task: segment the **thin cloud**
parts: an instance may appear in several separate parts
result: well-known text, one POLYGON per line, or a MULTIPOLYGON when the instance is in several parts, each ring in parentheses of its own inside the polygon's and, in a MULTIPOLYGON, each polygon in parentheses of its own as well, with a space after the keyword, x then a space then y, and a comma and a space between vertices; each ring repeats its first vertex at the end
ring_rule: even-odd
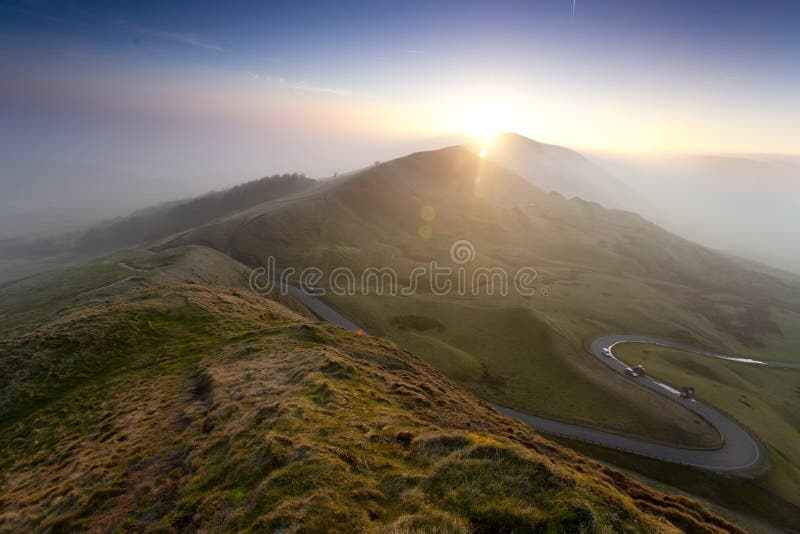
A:
POLYGON ((181 33, 177 32, 167 31, 128 24, 122 24, 122 27, 130 31, 140 34, 176 42, 192 46, 220 52, 223 48, 215 44, 206 41, 192 34, 181 33))
POLYGON ((329 94, 339 96, 352 96, 352 91, 345 89, 334 88, 314 85, 303 82, 300 82, 287 86, 292 89, 303 91, 329 94))
POLYGON ((305 81, 289 81, 283 77, 278 77, 267 75, 262 75, 253 71, 243 71, 246 76, 253 80, 263 81, 286 89, 299 91, 319 93, 341 96, 352 96, 353 92, 347 89, 322 86, 311 84, 305 81))
POLYGON ((246 70, 242 73, 252 80, 257 80, 266 82, 277 85, 281 85, 285 83, 286 79, 282 77, 277 77, 269 75, 263 75, 257 72, 249 70, 246 70))

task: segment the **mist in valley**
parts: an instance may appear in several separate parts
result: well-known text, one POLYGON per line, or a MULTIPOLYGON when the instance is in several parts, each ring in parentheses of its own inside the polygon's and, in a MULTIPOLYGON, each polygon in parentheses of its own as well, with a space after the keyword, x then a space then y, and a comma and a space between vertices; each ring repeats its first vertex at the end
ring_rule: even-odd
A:
POLYGON ((660 225, 682 236, 725 252, 795 272, 800 272, 800 243, 797 238, 797 230, 800 226, 800 159, 789 155, 726 155, 598 156, 594 160, 637 192, 639 200, 636 204, 627 204, 625 208, 639 213, 660 225))

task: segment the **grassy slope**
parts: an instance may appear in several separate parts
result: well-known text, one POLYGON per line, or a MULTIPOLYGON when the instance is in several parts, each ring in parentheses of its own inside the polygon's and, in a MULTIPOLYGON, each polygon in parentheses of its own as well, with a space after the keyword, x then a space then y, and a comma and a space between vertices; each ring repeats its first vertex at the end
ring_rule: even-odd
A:
POLYGON ((754 432, 770 448, 772 469, 757 480, 757 484, 773 494, 780 495, 800 508, 800 450, 797 445, 800 441, 800 374, 795 371, 784 370, 745 365, 660 348, 637 345, 622 345, 616 350, 624 361, 642 362, 650 374, 668 383, 680 385, 692 385, 696 388, 697 396, 731 414, 754 432))
POLYGON ((393 266, 402 274, 433 259, 448 266, 450 243, 465 237, 477 246, 476 265, 499 266, 512 272, 519 266, 533 266, 540 272, 539 285, 551 288, 551 296, 465 299, 433 297, 424 287, 412 298, 390 300, 372 295, 332 298, 334 303, 369 329, 412 347, 421 356, 483 395, 533 412, 690 446, 711 446, 719 437, 710 427, 668 401, 643 391, 629 391, 622 380, 583 353, 582 344, 591 336, 612 331, 630 331, 664 335, 736 352, 759 352, 779 345, 786 356, 800 341, 786 334, 800 328, 800 286, 743 268, 716 253, 672 235, 630 213, 606 210, 598 205, 542 193, 520 179, 463 150, 455 148, 409 156, 323 186, 292 202, 267 204, 240 217, 193 231, 178 241, 207 243, 252 265, 264 263, 268 255, 277 256, 279 267, 316 265, 327 272, 344 265, 360 272, 365 266, 393 266), (412 314, 435 315, 445 328, 423 332, 406 331, 392 324, 394 317, 412 314), (549 336, 532 345, 520 323, 548 325, 549 336), (422 220, 422 210, 436 212, 432 221, 422 220), (542 385, 559 386, 558 395, 542 385))
POLYGON ((188 247, 157 254, 143 250, 125 251, 82 264, 41 273, 0 287, 0 301, 2 305, 0 316, 0 335, 8 335, 21 328, 28 328, 33 324, 56 316, 59 311, 106 293, 96 289, 117 284, 123 287, 139 284, 154 275, 157 281, 171 283, 193 280, 216 283, 245 284, 248 274, 240 265, 239 271, 230 269, 232 264, 226 256, 210 250, 194 247, 188 247))
POLYGON ((549 327, 536 308, 522 305, 514 307, 499 298, 491 304, 485 300, 480 305, 470 301, 444 300, 429 295, 401 299, 389 297, 371 299, 368 307, 348 308, 344 298, 332 298, 332 302, 347 310, 372 332, 387 334, 400 345, 421 355, 433 365, 481 396, 509 406, 525 407, 539 414, 601 428, 613 428, 623 432, 665 442, 688 442, 696 446, 715 446, 720 435, 702 419, 657 395, 643 395, 619 376, 604 374, 602 365, 588 354, 578 353, 572 358, 564 357, 571 347, 549 327), (443 326, 439 329, 420 331, 391 324, 392 319, 415 313, 435 319, 443 326))
POLYGON ((46 317, 34 319, 0 342, 0 496, 0 531, 114 529, 173 531, 254 529, 290 531, 496 531, 501 530, 662 532, 721 532, 736 528, 685 497, 666 497, 618 473, 543 440, 521 424, 501 416, 415 357, 380 338, 366 338, 303 318, 281 306, 241 289, 240 270, 215 254, 190 248, 167 258, 139 256, 137 266, 152 269, 142 281, 91 294, 46 317), (218 284, 206 279, 210 272, 227 274, 218 284))
POLYGON ((759 518, 761 522, 765 521, 774 528, 780 528, 782 532, 797 532, 800 508, 788 502, 784 497, 765 490, 758 480, 738 477, 730 475, 720 475, 604 448, 590 444, 555 437, 556 441, 579 452, 621 468, 640 473, 644 473, 648 479, 654 479, 722 506, 727 510, 735 510, 736 514, 759 518))

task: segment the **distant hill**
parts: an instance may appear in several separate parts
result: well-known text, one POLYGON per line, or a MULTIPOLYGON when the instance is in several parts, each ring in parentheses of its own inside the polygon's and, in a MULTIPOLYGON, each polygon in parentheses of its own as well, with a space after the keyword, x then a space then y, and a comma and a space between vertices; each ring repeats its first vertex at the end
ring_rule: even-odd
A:
MULTIPOLYGON (((309 319, 246 289, 246 269, 213 251, 194 247, 116 256, 37 281, 34 289, 49 303, 59 299, 64 305, 42 308, 23 298, 13 303, 30 321, 0 338, 0 529, 4 532, 142 531, 375 532, 586 532, 721 533, 742 531, 688 497, 665 495, 607 467, 543 439, 525 425, 501 415, 408 352, 381 338, 363 336, 309 319), (97 278, 125 272, 123 263, 139 269, 135 279, 110 285, 97 278)), ((10 299, 16 289, 5 288, 1 298, 10 299)))
MULTIPOLYGON (((493 161, 519 175, 541 189, 560 193, 568 198, 578 197, 588 201, 597 202, 609 208, 622 208, 635 210, 642 199, 631 186, 620 180, 577 151, 557 145, 542 143, 514 133, 502 133, 495 137, 487 146, 488 156, 493 161)), ((471 147, 477 150, 484 147, 472 144, 471 147)))
POLYGON ((251 181, 222 191, 209 193, 189 200, 174 202, 137 212, 127 217, 94 227, 85 232, 75 243, 75 248, 79 251, 99 251, 153 241, 177 232, 185 230, 275 199, 299 192, 313 185, 315 181, 300 174, 282 174, 251 181))
MULTIPOLYGON (((728 283, 748 279, 754 282, 771 279, 766 275, 753 272, 723 254, 670 233, 633 212, 609 209, 580 198, 569 198, 531 185, 528 180, 496 163, 492 157, 485 160, 459 146, 405 156, 326 183, 302 195, 256 209, 205 228, 195 229, 178 238, 177 242, 205 239, 206 234, 213 234, 212 244, 245 257, 253 253, 249 246, 260 246, 259 261, 266 254, 276 254, 288 260, 319 260, 319 250, 363 244, 359 253, 371 262, 382 257, 370 246, 374 244, 395 248, 428 250, 447 251, 447 242, 464 236, 473 239, 480 253, 528 257, 535 263, 556 263, 580 269, 671 283, 723 287, 728 283), (427 205, 435 211, 430 239, 417 234, 424 222, 419 211, 427 205), (305 251, 312 243, 315 247, 309 257, 305 251)), ((746 288, 739 287, 732 290, 746 292, 746 288)))
POLYGON ((191 199, 168 202, 138 211, 130 215, 97 224, 84 231, 33 240, 23 240, 19 239, 0 241, 0 254, 38 256, 66 253, 79 254, 96 253, 134 245, 152 242, 178 232, 189 229, 244 210, 264 202, 302 191, 317 182, 300 174, 283 174, 263 178, 238 185, 226 190, 211 192, 191 199))

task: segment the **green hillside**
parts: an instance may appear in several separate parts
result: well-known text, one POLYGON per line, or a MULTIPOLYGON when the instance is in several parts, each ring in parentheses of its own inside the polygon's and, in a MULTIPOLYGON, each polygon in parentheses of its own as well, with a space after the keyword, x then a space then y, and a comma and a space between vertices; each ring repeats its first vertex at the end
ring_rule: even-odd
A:
POLYGON ((360 273, 367 267, 391 267, 402 275, 433 261, 452 266, 449 246, 458 239, 467 239, 475 246, 476 259, 465 267, 498 267, 510 273, 526 265, 537 270, 536 296, 434 295, 426 278, 414 295, 402 297, 328 294, 325 298, 371 331, 399 342, 482 396, 539 414, 693 447, 714 446, 720 438, 712 428, 667 400, 638 390, 584 353, 583 344, 596 335, 612 332, 641 332, 673 338, 736 353, 769 355, 774 359, 797 357, 798 340, 790 334, 800 328, 800 285, 747 268, 722 255, 667 232, 630 212, 607 210, 600 205, 540 191, 521 178, 460 147, 407 156, 328 183, 286 202, 265 204, 245 214, 188 232, 172 243, 206 243, 252 266, 265 265, 269 256, 276 257, 278 268, 315 266, 328 273, 342 265, 360 273), (417 316, 435 320, 442 326, 425 330, 402 327, 402 317, 417 316))
MULTIPOLYGON (((84 282, 97 268, 126 265, 138 269, 141 278, 111 285, 98 278, 96 291, 77 286, 62 307, 14 324, 0 340, 0 524, 1 532, 142 531, 175 532, 252 530, 290 532, 491 532, 506 531, 569 532, 734 532, 738 529, 685 497, 663 495, 612 470, 542 439, 522 424, 501 416, 413 355, 380 338, 362 336, 311 320, 245 289, 242 268, 213 251, 191 248, 153 254, 138 252, 106 259, 87 267, 84 282)), ((39 281, 40 290, 63 291, 56 277, 39 281)))

